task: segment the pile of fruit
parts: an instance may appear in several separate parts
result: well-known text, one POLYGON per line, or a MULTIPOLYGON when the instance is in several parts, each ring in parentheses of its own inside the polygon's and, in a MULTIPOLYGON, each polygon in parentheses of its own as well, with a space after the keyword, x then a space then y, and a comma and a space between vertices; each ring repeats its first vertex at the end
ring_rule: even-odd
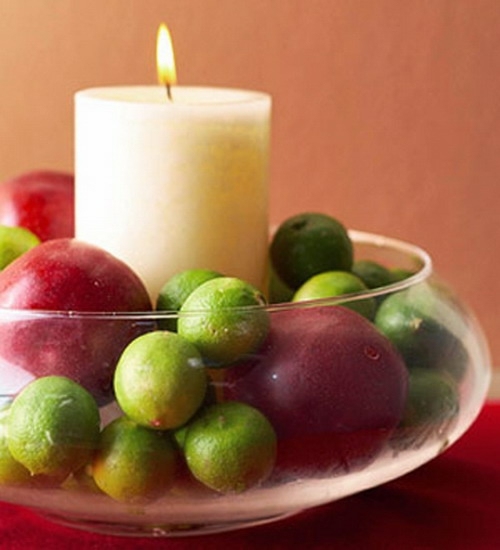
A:
MULTIPOLYGON (((357 297, 358 293, 389 285, 413 274, 354 256, 353 245, 345 227, 331 216, 315 213, 300 214, 284 221, 273 236, 270 248, 270 283, 266 295, 243 280, 199 267, 176 274, 165 283, 154 305, 140 279, 126 264, 97 247, 75 240, 65 233, 36 234, 36 223, 6 219, 0 191, 0 280, 0 396, 15 393, 0 412, 0 484, 97 491, 123 502, 144 502, 185 488, 237 494, 261 484, 350 472, 370 464, 389 444, 396 450, 417 446, 453 421, 459 408, 459 384, 468 357, 459 339, 433 316, 433 283, 420 283, 420 291, 387 293, 380 297, 357 297), (115 400, 120 412, 103 426, 99 408, 115 400), (313 300, 349 295, 343 306, 313 300), (13 309, 27 312, 26 316, 7 314, 13 309), (28 315, 33 309, 52 313, 28 315), (280 301, 276 308, 265 307, 280 301)), ((39 208, 32 218, 49 219, 55 214, 39 208)), ((66 185, 72 190, 72 178, 65 178, 66 185)), ((65 195, 71 205, 72 193, 65 195)))

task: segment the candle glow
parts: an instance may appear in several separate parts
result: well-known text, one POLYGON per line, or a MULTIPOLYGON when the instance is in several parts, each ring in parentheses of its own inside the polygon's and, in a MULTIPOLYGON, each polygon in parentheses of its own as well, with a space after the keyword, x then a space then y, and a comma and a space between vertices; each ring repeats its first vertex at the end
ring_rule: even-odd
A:
POLYGON ((169 88, 177 83, 175 60, 171 35, 166 25, 163 22, 159 27, 157 37, 157 47, 156 54, 158 79, 159 83, 169 88))

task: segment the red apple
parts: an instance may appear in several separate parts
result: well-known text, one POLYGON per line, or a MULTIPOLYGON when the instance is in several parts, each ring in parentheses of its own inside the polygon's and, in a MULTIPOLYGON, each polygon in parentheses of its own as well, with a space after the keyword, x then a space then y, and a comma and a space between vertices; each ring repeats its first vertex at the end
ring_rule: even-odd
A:
POLYGON ((74 237, 74 177, 70 174, 53 171, 34 171, 22 174, 0 184, 0 224, 10 226, 20 226, 30 230, 39 237, 41 241, 58 238, 74 237))
POLYGON ((111 397, 112 379, 117 359, 127 344, 135 337, 152 327, 141 321, 120 320, 115 314, 101 319, 67 312, 131 312, 150 311, 152 307, 149 296, 141 280, 126 264, 99 248, 73 239, 55 239, 43 243, 23 254, 0 273, 0 394, 16 391, 31 378, 52 374, 67 376, 86 387, 101 403, 111 397), (50 319, 30 310, 49 310, 53 312, 50 319))
POLYGON ((235 366, 228 369, 224 385, 225 398, 247 402, 265 414, 277 432, 278 440, 277 472, 283 475, 320 475, 359 468, 373 460, 401 419, 406 401, 408 377, 407 370, 401 358, 387 338, 381 335, 368 320, 351 310, 338 306, 277 311, 271 314, 271 329, 266 343, 256 356, 253 364, 235 366))

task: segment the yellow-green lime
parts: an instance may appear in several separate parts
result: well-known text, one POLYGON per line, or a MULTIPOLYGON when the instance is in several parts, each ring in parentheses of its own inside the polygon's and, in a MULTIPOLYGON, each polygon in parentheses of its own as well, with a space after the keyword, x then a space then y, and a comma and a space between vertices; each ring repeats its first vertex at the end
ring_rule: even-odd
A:
POLYGON ((274 467, 276 456, 276 433, 266 417, 256 409, 241 402, 230 401, 216 404, 206 409, 190 424, 184 437, 183 449, 188 467, 196 479, 210 488, 221 493, 240 493, 261 483, 268 478, 274 467))
POLYGON ((355 261, 352 268, 352 272, 362 280, 369 289, 376 289, 390 284, 394 281, 394 277, 390 270, 381 264, 372 260, 365 260, 361 259, 355 261))
MULTIPOLYGON (((293 301, 296 302, 326 298, 338 297, 368 291, 367 287, 361 279, 352 273, 343 271, 328 271, 312 277, 301 286, 296 292, 293 297, 293 301)), ((355 311, 366 317, 371 319, 375 313, 376 303, 373 298, 364 298, 342 302, 342 305, 355 311)))
MULTIPOLYGON (((175 312, 179 311, 186 298, 199 286, 205 282, 214 278, 222 276, 223 275, 213 270, 198 268, 194 268, 185 270, 174 275, 165 283, 161 289, 156 302, 156 309, 159 311, 168 311, 175 312)), ((162 320, 162 328, 169 330, 175 331, 177 327, 177 320, 175 315, 171 318, 162 320)))
POLYGON ((262 293, 250 284, 238 278, 232 277, 219 277, 206 282, 193 291, 181 307, 178 323, 178 333, 194 344, 198 348, 210 367, 224 366, 256 351, 268 333, 269 325, 269 315, 265 307, 266 301, 262 293))
POLYGON ((338 220, 328 215, 314 212, 307 212, 290 217, 281 224, 273 237, 270 248, 270 254, 273 267, 282 281, 291 288, 295 290, 307 280, 313 276, 322 272, 336 270, 347 271, 351 269, 353 261, 353 245, 346 229, 338 220))
POLYGON ((195 346, 177 333, 166 331, 153 331, 137 338, 128 345, 119 359, 114 376, 114 388, 116 399, 122 410, 129 418, 146 427, 161 430, 176 428, 187 422, 200 406, 204 399, 207 387, 207 373, 201 355, 195 346))
POLYGON ((33 474, 42 474, 56 478, 63 479, 84 465, 90 458, 98 443, 100 427, 100 418, 97 404, 89 392, 72 380, 61 376, 47 376, 35 380, 26 386, 12 403, 7 420, 7 445, 14 459, 21 463, 33 474))
POLYGON ((6 434, 7 432, 6 421, 9 410, 8 409, 0 411, 0 485, 29 485, 32 477, 28 469, 15 460, 8 448, 6 434))
POLYGON ((99 448, 92 461, 92 475, 97 486, 104 492, 116 500, 126 502, 143 502, 159 497, 167 491, 173 482, 176 466, 176 450, 167 432, 152 430, 139 425, 125 417, 119 417, 105 427, 101 435, 99 448))
POLYGON ((0 270, 3 269, 14 260, 30 249, 40 244, 40 239, 33 233, 27 229, 22 227, 0 225, 0 270))

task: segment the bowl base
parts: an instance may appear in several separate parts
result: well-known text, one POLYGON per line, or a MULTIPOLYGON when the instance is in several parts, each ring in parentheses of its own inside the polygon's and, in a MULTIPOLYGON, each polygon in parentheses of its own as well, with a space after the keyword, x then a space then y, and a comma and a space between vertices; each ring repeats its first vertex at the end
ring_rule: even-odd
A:
POLYGON ((300 513, 300 510, 251 520, 239 520, 232 522, 208 523, 182 523, 163 524, 117 523, 94 520, 84 520, 53 514, 39 513, 40 516, 50 521, 66 527, 107 535, 135 537, 142 537, 167 538, 195 536, 220 533, 253 527, 282 520, 300 513))

